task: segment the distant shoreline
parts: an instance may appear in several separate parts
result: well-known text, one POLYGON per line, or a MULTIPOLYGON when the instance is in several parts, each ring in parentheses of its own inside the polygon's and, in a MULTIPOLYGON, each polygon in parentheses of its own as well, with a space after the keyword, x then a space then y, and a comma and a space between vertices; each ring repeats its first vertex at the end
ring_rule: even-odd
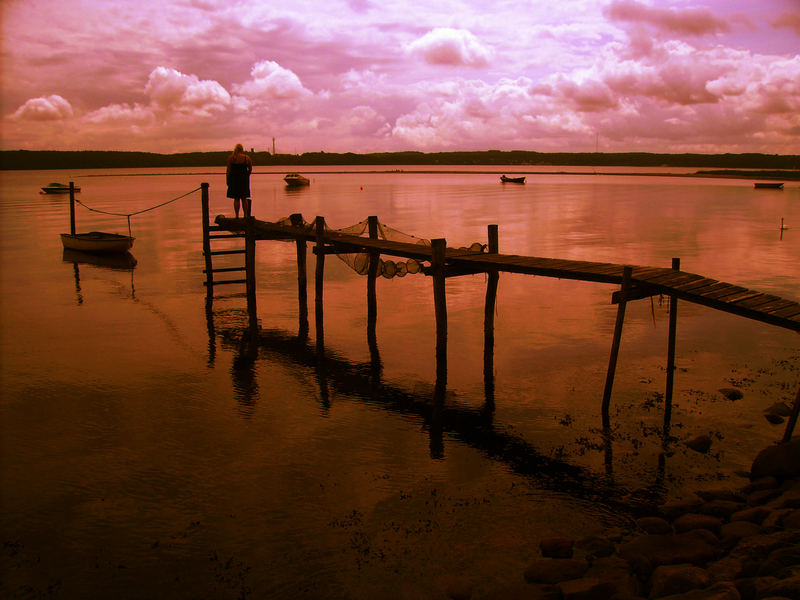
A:
MULTIPOLYGON (((799 179, 800 167, 800 155, 773 155, 753 153, 737 154, 662 154, 637 152, 623 153, 546 153, 530 151, 502 151, 490 150, 471 152, 392 152, 363 154, 314 152, 296 155, 261 152, 250 153, 256 167, 286 167, 301 168, 307 166, 352 167, 358 166, 377 167, 418 166, 423 168, 412 172, 446 172, 446 166, 475 166, 477 172, 496 172, 485 170, 491 167, 525 169, 524 174, 554 174, 549 171, 543 173, 536 170, 544 166, 585 167, 685 168, 714 169, 714 171, 698 171, 695 176, 731 176, 754 177, 753 169, 766 175, 769 171, 782 171, 776 176, 785 179, 799 179), (423 167, 435 168, 429 171, 423 167)), ((0 170, 37 170, 204 167, 224 168, 230 152, 200 152, 168 154, 110 151, 59 151, 1 150, 0 155, 0 170)), ((399 172, 396 168, 392 170, 377 170, 374 172, 399 172)))

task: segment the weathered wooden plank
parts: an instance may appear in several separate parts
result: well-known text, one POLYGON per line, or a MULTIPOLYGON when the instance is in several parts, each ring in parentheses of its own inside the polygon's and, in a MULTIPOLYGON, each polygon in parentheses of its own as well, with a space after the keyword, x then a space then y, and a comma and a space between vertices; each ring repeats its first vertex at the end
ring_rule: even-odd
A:
POLYGON ((749 299, 743 299, 740 301, 730 301, 744 308, 753 309, 782 300, 779 297, 772 295, 760 293, 758 297, 754 297, 749 299))
POLYGON ((675 290, 683 292, 698 292, 707 287, 720 283, 720 281, 704 277, 702 277, 696 281, 675 285, 673 286, 675 290))
POLYGON ((782 308, 775 310, 771 310, 767 311, 775 316, 788 319, 800 318, 800 303, 792 303, 792 305, 782 308))
POLYGON ((701 294, 696 294, 710 300, 719 300, 722 298, 736 294, 746 290, 745 288, 731 284, 724 283, 719 289, 712 292, 708 292, 701 294))

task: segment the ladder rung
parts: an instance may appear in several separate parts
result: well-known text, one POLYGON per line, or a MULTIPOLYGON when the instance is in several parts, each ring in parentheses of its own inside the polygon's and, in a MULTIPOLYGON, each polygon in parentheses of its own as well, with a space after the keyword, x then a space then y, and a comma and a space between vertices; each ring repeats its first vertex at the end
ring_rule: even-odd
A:
MULTIPOLYGON (((224 268, 212 268, 211 271, 212 273, 223 272, 246 271, 246 267, 226 267, 224 268)), ((209 271, 203 268, 203 273, 207 273, 209 271)))
POLYGON ((210 230, 208 231, 220 231, 224 230, 221 226, 215 225, 210 225, 208 229, 210 230))
POLYGON ((245 234, 221 234, 219 235, 209 235, 209 239, 217 239, 238 238, 243 238, 245 234))
POLYGON ((209 254, 211 255, 215 255, 238 254, 244 254, 246 251, 243 249, 239 250, 230 250, 210 251, 209 254))
MULTIPOLYGON (((238 279, 234 280, 216 280, 211 283, 212 286, 228 284, 243 284, 248 281, 245 279, 238 279)), ((208 285, 208 281, 203 281, 204 285, 208 285)))

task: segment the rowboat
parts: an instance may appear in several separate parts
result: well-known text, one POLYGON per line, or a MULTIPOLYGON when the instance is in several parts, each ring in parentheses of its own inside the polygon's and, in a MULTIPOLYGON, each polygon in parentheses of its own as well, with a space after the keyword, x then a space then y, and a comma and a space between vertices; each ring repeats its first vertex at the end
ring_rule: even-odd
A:
POLYGON ((759 189, 783 189, 784 183, 782 182, 754 182, 754 188, 759 189))
POLYGON ((502 174, 501 178, 501 182, 506 183, 515 183, 524 184, 526 179, 523 175, 523 177, 508 177, 502 174))
MULTIPOLYGON (((69 185, 61 183, 53 182, 41 188, 42 192, 46 194, 64 194, 69 193, 70 189, 69 185)), ((74 192, 79 192, 81 187, 74 187, 74 192)))
POLYGON ((135 238, 124 235, 111 233, 92 231, 94 232, 70 234, 61 234, 62 245, 65 249, 96 253, 120 253, 127 252, 132 246, 135 238))
POLYGON ((310 184, 310 180, 303 176, 298 173, 289 173, 283 178, 287 186, 301 186, 310 184))

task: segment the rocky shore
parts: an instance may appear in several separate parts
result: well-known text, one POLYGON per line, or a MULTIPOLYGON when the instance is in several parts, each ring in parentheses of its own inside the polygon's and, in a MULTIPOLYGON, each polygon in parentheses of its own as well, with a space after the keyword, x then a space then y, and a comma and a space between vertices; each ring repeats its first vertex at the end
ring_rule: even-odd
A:
POLYGON ((800 600, 800 436, 789 442, 769 447, 758 454, 751 467, 749 484, 737 489, 722 488, 698 492, 694 499, 664 504, 654 509, 652 515, 638 518, 632 531, 606 531, 603 535, 577 539, 555 537, 542 540, 540 544, 541 555, 532 559, 517 583, 488 594, 482 594, 464 582, 453 581, 444 592, 452 600, 640 600, 644 599, 689 600, 800 600))

